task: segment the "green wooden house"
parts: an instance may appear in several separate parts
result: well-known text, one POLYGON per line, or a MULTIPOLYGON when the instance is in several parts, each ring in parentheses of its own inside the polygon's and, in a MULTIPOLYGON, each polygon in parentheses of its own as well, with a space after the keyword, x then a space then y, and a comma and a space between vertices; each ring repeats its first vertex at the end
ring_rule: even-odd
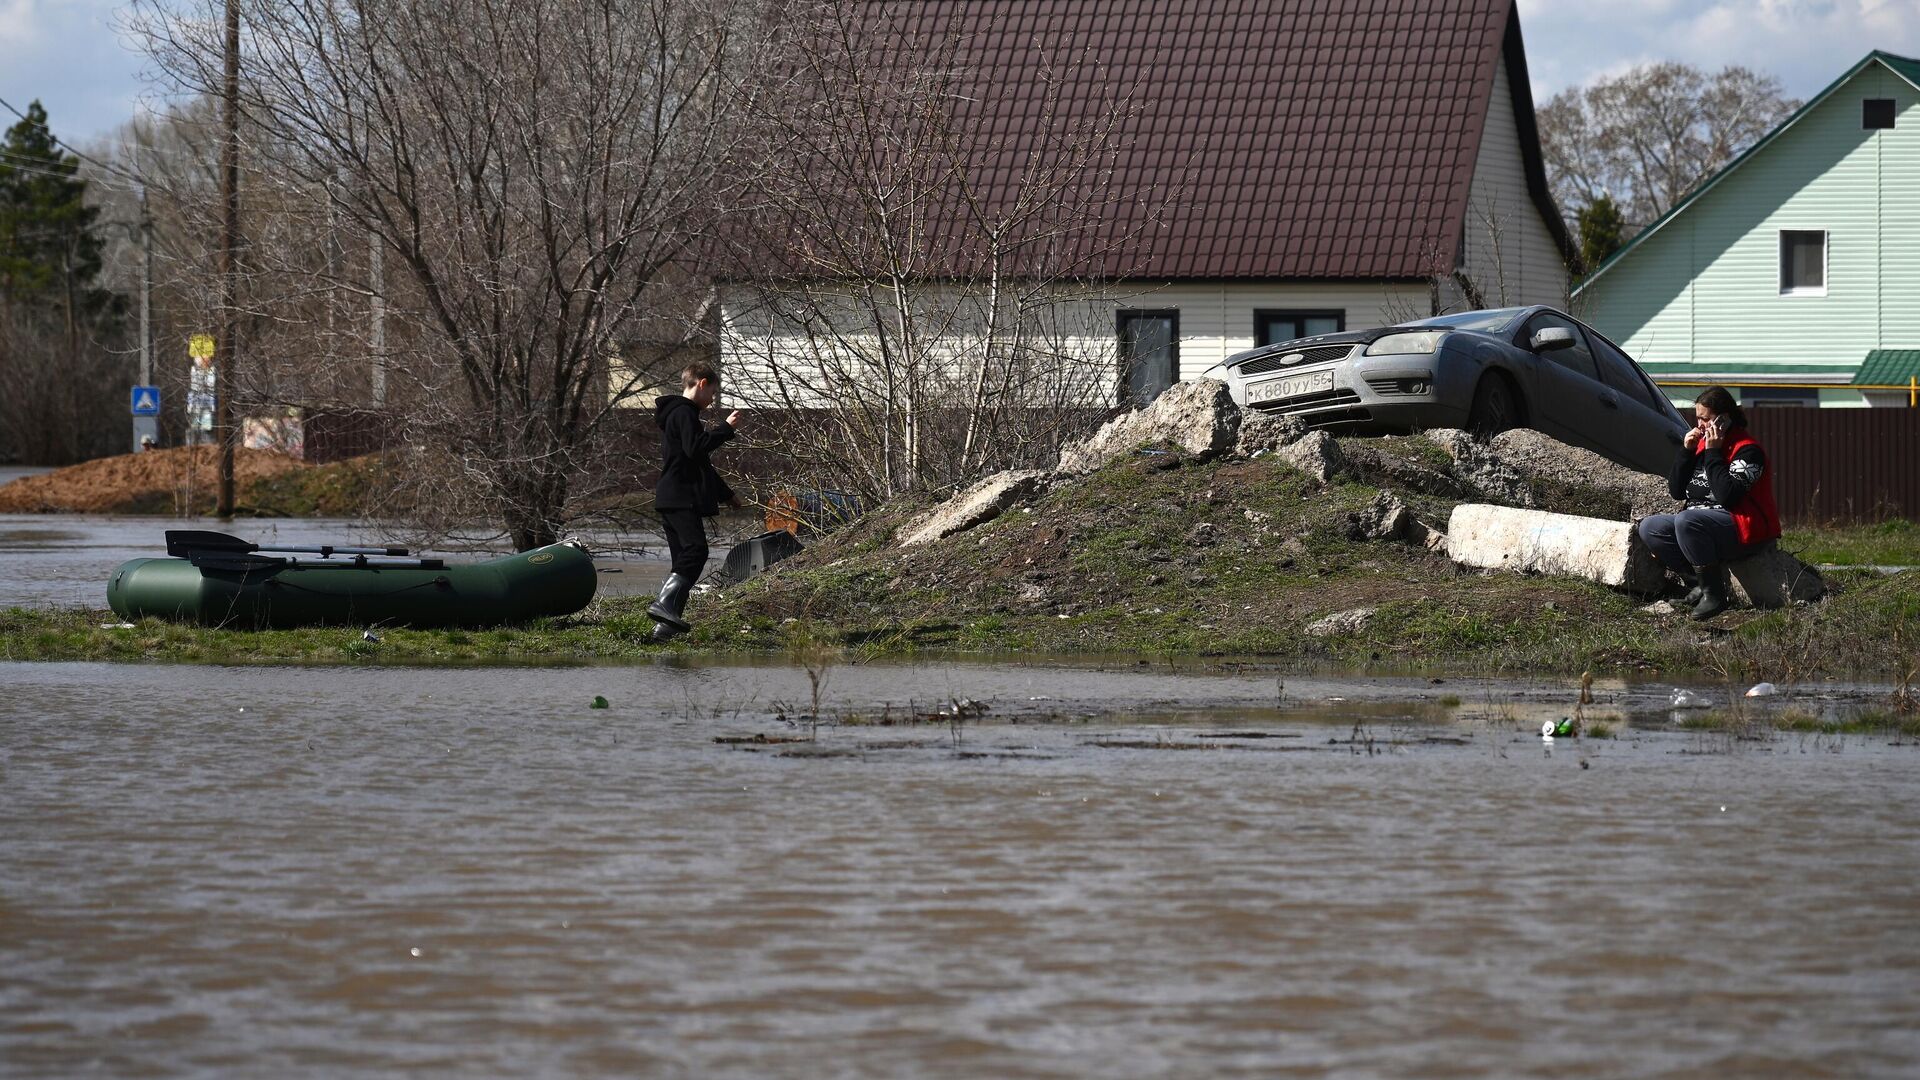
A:
POLYGON ((1912 407, 1920 404, 1920 61, 1875 51, 1858 62, 1787 120, 1638 234, 1573 290, 1575 310, 1638 358, 1678 403, 1691 400, 1701 386, 1717 383, 1734 388, 1745 404, 1912 407))

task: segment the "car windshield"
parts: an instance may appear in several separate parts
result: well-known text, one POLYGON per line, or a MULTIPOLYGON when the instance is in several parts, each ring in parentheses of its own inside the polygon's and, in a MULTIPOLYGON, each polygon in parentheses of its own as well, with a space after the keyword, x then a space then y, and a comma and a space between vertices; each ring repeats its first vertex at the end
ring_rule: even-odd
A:
POLYGON ((1440 316, 1401 325, 1410 326, 1437 326, 1499 334, 1509 330, 1528 308, 1506 308, 1504 309, 1480 310, 1440 316))

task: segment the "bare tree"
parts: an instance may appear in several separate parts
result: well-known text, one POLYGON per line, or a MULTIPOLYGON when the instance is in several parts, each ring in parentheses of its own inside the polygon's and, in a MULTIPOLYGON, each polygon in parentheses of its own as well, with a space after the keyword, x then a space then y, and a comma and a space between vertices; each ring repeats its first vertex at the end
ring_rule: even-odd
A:
MULTIPOLYGON (((321 303, 339 289, 364 289, 382 315, 358 333, 336 321, 330 336, 355 338, 354 367, 380 373, 415 452, 411 472, 438 493, 434 504, 488 512, 521 549, 556 540, 586 485, 609 477, 595 457, 650 373, 615 362, 625 342, 699 335, 707 289, 691 270, 757 153, 741 118, 758 108, 755 74, 768 55, 762 3, 744 0, 238 0, 245 29, 240 97, 252 135, 243 151, 252 175, 269 177, 307 210, 309 237, 322 219, 368 239, 373 251, 363 272, 352 272, 326 244, 292 248, 251 233, 247 253, 254 273, 282 273, 321 303), (384 336, 387 352, 369 366, 367 351, 384 336)), ((159 67, 179 90, 205 97, 219 79, 209 8, 147 6, 141 26, 159 67)))
POLYGON ((1139 235, 1154 223, 1156 193, 1127 190, 1115 170, 1130 107, 1117 79, 1094 79, 1104 96, 1090 103, 1064 94, 1079 56, 1048 57, 1026 103, 1031 132, 1016 151, 995 127, 994 95, 969 53, 980 44, 957 24, 919 28, 911 9, 840 1, 817 8, 820 20, 790 42, 787 91, 799 107, 769 116, 770 139, 792 166, 768 181, 758 223, 759 272, 739 275, 724 290, 730 376, 752 404, 806 419, 781 431, 786 454, 819 481, 879 498, 957 484, 998 469, 1052 460, 1063 441, 1087 430, 1114 404, 1116 367, 1112 284, 1139 235))
POLYGON ((1692 189, 1792 114, 1801 104, 1784 96, 1778 79, 1735 65, 1709 75, 1689 65, 1668 62, 1637 67, 1619 75, 1600 79, 1585 87, 1564 89, 1538 110, 1539 129, 1549 177, 1557 202, 1576 213, 1606 192, 1620 205, 1632 229, 1646 226, 1672 207, 1692 189))

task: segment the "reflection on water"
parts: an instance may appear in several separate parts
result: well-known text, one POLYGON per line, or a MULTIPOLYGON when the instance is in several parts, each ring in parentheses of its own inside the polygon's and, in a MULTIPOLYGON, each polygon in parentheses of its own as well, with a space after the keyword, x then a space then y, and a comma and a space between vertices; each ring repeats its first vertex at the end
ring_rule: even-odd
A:
POLYGON ((1670 730, 1655 689, 1609 688, 1600 704, 1636 718, 1617 740, 1545 743, 1506 720, 1449 720, 1478 697, 1551 706, 1556 689, 952 665, 834 669, 824 695, 829 716, 891 714, 966 697, 989 704, 988 724, 820 727, 817 743, 714 741, 807 733, 767 718, 811 699, 805 672, 775 667, 424 671, 0 665, 0 1070, 39 1075, 335 1074, 961 1077, 1379 1075, 1911 1075, 1920 1060, 1920 789, 1915 748, 1864 738, 1714 744, 1670 730))

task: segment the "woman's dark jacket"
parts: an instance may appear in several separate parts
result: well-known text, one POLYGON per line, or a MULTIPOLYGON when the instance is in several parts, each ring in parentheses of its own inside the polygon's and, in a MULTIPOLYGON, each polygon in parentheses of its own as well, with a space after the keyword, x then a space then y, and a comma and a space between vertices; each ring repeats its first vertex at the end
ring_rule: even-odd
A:
POLYGON ((711 453, 734 436, 734 428, 724 423, 706 429, 699 417, 700 409, 689 399, 680 395, 664 395, 656 403, 656 423, 660 430, 662 469, 656 488, 656 510, 694 510, 704 517, 717 515, 719 504, 730 500, 734 494, 711 464, 711 453))
POLYGON ((1708 449, 1703 441, 1691 450, 1682 447, 1669 474, 1669 493, 1688 508, 1705 507, 1729 511, 1741 544, 1754 544, 1777 538, 1781 531, 1771 483, 1771 473, 1764 451, 1746 428, 1733 428, 1725 434, 1725 445, 1708 449))

